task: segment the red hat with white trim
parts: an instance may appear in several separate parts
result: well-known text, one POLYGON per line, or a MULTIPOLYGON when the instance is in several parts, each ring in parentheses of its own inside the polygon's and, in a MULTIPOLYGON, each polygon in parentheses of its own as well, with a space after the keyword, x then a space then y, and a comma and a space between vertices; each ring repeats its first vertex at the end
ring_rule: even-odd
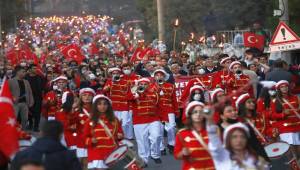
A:
POLYGON ((137 80, 136 79, 135 84, 141 83, 139 82, 143 82, 150 83, 151 82, 150 79, 146 78, 142 78, 137 80))
POLYGON ((204 88, 202 86, 198 85, 195 85, 191 87, 190 90, 190 94, 196 90, 201 90, 199 91, 204 92, 204 88))
POLYGON ((85 93, 92 94, 90 95, 95 96, 96 95, 95 91, 91 88, 82 88, 81 90, 80 88, 79 95, 81 95, 85 93))
POLYGON ((213 90, 213 92, 212 90, 210 94, 211 98, 211 101, 213 101, 217 95, 217 94, 226 92, 221 88, 217 88, 213 90))
POLYGON ((276 89, 279 90, 281 86, 286 85, 288 86, 289 84, 289 82, 285 80, 282 80, 276 83, 276 89))
MULTIPOLYGON (((250 135, 249 129, 245 124, 238 122, 240 123, 236 123, 229 126, 225 129, 223 136, 223 141, 226 141, 228 136, 235 130, 238 129, 243 130, 246 134, 249 139, 250 135)), ((227 145, 226 147, 228 147, 227 145)))
POLYGON ((232 58, 230 57, 226 57, 222 59, 221 58, 220 64, 225 64, 226 61, 230 60, 231 62, 232 58))
POLYGON ((94 97, 92 102, 94 103, 99 99, 103 99, 107 100, 111 105, 112 103, 111 99, 104 95, 100 94, 98 95, 97 95, 94 97))
POLYGON ((166 82, 168 80, 170 75, 164 70, 162 69, 158 69, 154 71, 152 75, 152 77, 156 76, 154 75, 158 73, 163 73, 165 76, 164 80, 165 78, 166 82))
POLYGON ((276 84, 278 84, 274 81, 261 81, 259 82, 264 88, 271 89, 275 90, 276 88, 276 84))
POLYGON ((247 93, 240 95, 237 99, 235 103, 237 109, 239 106, 239 105, 243 103, 247 100, 251 98, 251 96, 247 93))
POLYGON ((108 73, 111 73, 115 71, 122 72, 121 69, 117 67, 113 67, 113 68, 108 69, 108 73))
POLYGON ((232 70, 235 64, 236 65, 240 65, 242 64, 238 61, 236 61, 232 62, 229 66, 229 70, 231 70, 232 72, 232 70))
POLYGON ((204 107, 205 105, 201 102, 197 101, 193 101, 191 102, 190 102, 186 108, 185 113, 186 117, 190 116, 189 115, 189 112, 194 108, 197 106, 199 106, 204 107))
POLYGON ((68 81, 68 78, 65 76, 60 76, 52 80, 52 82, 57 82, 55 81, 63 80, 68 81))

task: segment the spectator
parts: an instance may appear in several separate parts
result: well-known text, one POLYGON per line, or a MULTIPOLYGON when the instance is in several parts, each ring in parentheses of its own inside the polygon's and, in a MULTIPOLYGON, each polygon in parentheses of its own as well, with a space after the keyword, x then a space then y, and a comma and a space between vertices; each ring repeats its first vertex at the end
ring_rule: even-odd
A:
POLYGON ((38 139, 34 142, 32 146, 25 150, 18 152, 15 157, 12 163, 12 170, 18 170, 17 164, 18 165, 23 161, 30 159, 39 162, 45 166, 45 170, 81 170, 81 166, 76 156, 75 152, 69 150, 64 146, 60 142, 63 132, 63 126, 59 121, 52 120, 45 123, 42 127, 41 131, 42 137, 38 139))
POLYGON ((213 72, 217 71, 217 70, 214 63, 213 64, 213 60, 211 58, 207 58, 204 63, 204 68, 205 74, 213 73, 213 72))
POLYGON ((33 64, 32 63, 29 67, 28 73, 25 78, 29 83, 32 90, 33 100, 34 98, 34 104, 33 106, 29 108, 30 113, 28 118, 29 122, 29 130, 31 130, 33 128, 34 131, 39 131, 39 125, 41 113, 42 100, 43 94, 44 80, 41 76, 37 74, 37 65, 33 64))
POLYGON ((15 77, 9 80, 9 86, 13 96, 14 106, 16 117, 20 116, 21 120, 22 129, 25 129, 27 124, 28 118, 29 107, 32 107, 34 103, 34 99, 33 97, 32 90, 28 81, 24 79, 25 77, 25 73, 26 73, 24 68, 20 66, 16 66, 14 71, 15 73, 15 77))
POLYGON ((286 80, 291 83, 292 78, 292 74, 286 70, 284 68, 284 62, 283 64, 282 60, 277 60, 273 62, 273 68, 271 72, 270 70, 270 72, 266 74, 265 80, 269 81, 273 81, 277 82, 281 80, 286 80))

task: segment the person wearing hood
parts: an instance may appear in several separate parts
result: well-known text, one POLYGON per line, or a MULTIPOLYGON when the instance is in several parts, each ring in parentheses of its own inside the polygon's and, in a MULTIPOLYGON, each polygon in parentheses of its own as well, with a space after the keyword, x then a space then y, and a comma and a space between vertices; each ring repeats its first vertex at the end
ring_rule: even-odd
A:
POLYGON ((46 170, 81 170, 81 166, 77 157, 76 156, 75 151, 68 150, 65 146, 62 145, 60 141, 63 133, 63 125, 59 122, 55 120, 50 120, 43 125, 41 129, 41 137, 34 142, 32 146, 24 150, 17 153, 13 160, 11 165, 12 165, 11 169, 16 170, 18 166, 22 161, 29 160, 34 160, 39 162, 43 164, 46 170))

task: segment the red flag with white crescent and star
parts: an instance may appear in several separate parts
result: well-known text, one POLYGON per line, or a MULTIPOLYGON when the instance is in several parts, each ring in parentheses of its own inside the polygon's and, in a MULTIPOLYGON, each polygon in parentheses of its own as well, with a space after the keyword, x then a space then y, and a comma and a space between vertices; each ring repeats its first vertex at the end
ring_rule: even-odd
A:
POLYGON ((12 95, 9 88, 8 82, 9 81, 5 79, 0 91, 0 134, 1 138, 0 147, 0 152, 4 154, 7 158, 9 158, 15 154, 19 149, 19 145, 18 141, 19 137, 16 124, 16 118, 14 112, 13 104, 12 99, 12 95))
POLYGON ((66 46, 68 47, 63 48, 61 52, 62 52, 62 53, 66 59, 70 59, 70 58, 75 60, 76 61, 80 64, 85 58, 82 54, 80 49, 76 44, 72 44, 70 45, 66 46))
POLYGON ((252 32, 246 32, 243 34, 244 40, 244 46, 247 47, 253 47, 257 48, 261 50, 263 50, 264 46, 265 38, 263 35, 256 34, 252 32))

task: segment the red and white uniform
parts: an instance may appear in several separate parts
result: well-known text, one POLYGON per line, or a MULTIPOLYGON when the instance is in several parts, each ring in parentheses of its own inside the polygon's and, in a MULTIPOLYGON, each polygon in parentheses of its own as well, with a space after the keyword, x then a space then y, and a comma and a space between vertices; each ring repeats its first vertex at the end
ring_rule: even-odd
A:
POLYGON ((63 111, 63 109, 59 110, 61 111, 56 112, 55 117, 55 119, 59 121, 63 124, 64 130, 64 141, 62 142, 65 142, 66 146, 70 148, 71 149, 77 149, 76 144, 77 146, 77 141, 76 124, 76 118, 77 118, 75 114, 71 112, 69 113, 63 111))
MULTIPOLYGON (((55 113, 59 111, 61 108, 62 104, 61 100, 63 92, 58 91, 54 90, 50 91, 44 95, 43 100, 45 111, 44 109, 45 113, 43 114, 47 115, 48 120, 54 120, 55 118, 55 113)), ((66 89, 64 92, 67 91, 66 89)))
MULTIPOLYGON (((158 111, 161 121, 165 123, 162 127, 162 134, 165 129, 167 133, 167 140, 168 145, 174 146, 175 144, 175 136, 176 124, 175 120, 177 115, 179 115, 178 104, 176 96, 176 90, 174 85, 165 82, 161 85, 160 85, 156 83, 154 87, 156 90, 159 96, 158 103, 158 111)), ((160 150, 161 149, 162 150, 166 149, 162 141, 160 150)))
POLYGON ((199 76, 196 78, 190 80, 186 86, 182 94, 180 101, 182 101, 184 104, 188 99, 189 94, 190 96, 190 90, 194 85, 198 85, 204 87, 205 90, 211 90, 213 89, 215 85, 213 81, 214 73, 210 74, 204 75, 199 76))
POLYGON ((104 165, 104 160, 108 157, 110 153, 118 147, 117 145, 118 135, 123 135, 122 128, 119 121, 116 119, 110 123, 104 114, 100 118, 110 131, 110 132, 114 138, 111 138, 106 132, 103 126, 99 123, 94 124, 90 119, 86 121, 83 131, 83 136, 84 142, 87 147, 88 151, 88 169, 95 168, 107 168, 105 164, 104 165), (92 142, 92 138, 93 138, 97 139, 97 143, 93 144, 92 142))
POLYGON ((84 105, 82 108, 82 112, 79 108, 75 109, 75 114, 77 118, 76 119, 76 127, 77 139, 76 143, 77 147, 76 154, 77 152, 77 157, 82 158, 88 157, 87 156, 87 151, 86 147, 84 143, 83 130, 85 124, 88 120, 90 118, 90 114, 91 108, 90 110, 90 105, 84 105))
POLYGON ((213 78, 213 82, 215 86, 213 87, 216 88, 216 87, 219 88, 226 89, 226 83, 228 80, 230 76, 230 71, 226 70, 222 69, 224 70, 217 71, 214 75, 213 78))
POLYGON ((272 126, 277 128, 279 131, 280 136, 281 140, 282 140, 290 144, 296 145, 300 145, 299 132, 300 134, 300 118, 295 114, 300 112, 299 105, 300 102, 298 97, 295 95, 289 95, 291 96, 283 97, 286 101, 290 103, 290 105, 294 108, 292 108, 285 102, 282 103, 283 107, 283 111, 280 113, 276 112, 276 106, 275 102, 272 102, 271 106, 272 112, 272 118, 276 117, 277 119, 278 120, 273 123, 272 122, 272 126))
POLYGON ((120 81, 116 81, 108 80, 105 85, 104 87, 104 91, 107 96, 112 100, 112 106, 114 110, 114 112, 117 118, 122 122, 122 126, 125 137, 125 138, 132 139, 133 137, 132 129, 129 127, 131 127, 132 119, 131 115, 129 113, 129 102, 127 98, 128 91, 130 90, 130 85, 127 80, 123 77, 121 77, 120 81))
MULTIPOLYGON (((158 113, 158 95, 155 89, 150 86, 144 92, 140 94, 134 94, 129 93, 128 97, 133 100, 133 119, 134 131, 138 147, 138 152, 139 156, 143 159, 146 164, 150 156, 155 159, 160 158, 160 144, 162 139, 161 126, 160 117, 158 113)), ((150 79, 143 78, 137 81, 145 81, 150 84, 150 79)))
MULTIPOLYGON (((193 136, 192 130, 186 129, 182 129, 177 133, 174 151, 174 157, 177 158, 183 148, 187 148, 190 152, 190 155, 186 157, 183 157, 183 161, 182 170, 201 169, 209 170, 213 170, 215 169, 213 161, 211 156, 207 149, 198 141, 194 135, 193 136)), ((204 142, 208 145, 208 138, 207 131, 204 129, 198 132, 198 133, 202 138, 204 142)))
POLYGON ((241 74, 243 75, 238 76, 234 74, 230 74, 226 83, 226 94, 231 94, 235 96, 233 97, 238 97, 240 95, 245 93, 249 93, 252 97, 254 95, 252 85, 249 85, 250 79, 247 75, 241 74))

